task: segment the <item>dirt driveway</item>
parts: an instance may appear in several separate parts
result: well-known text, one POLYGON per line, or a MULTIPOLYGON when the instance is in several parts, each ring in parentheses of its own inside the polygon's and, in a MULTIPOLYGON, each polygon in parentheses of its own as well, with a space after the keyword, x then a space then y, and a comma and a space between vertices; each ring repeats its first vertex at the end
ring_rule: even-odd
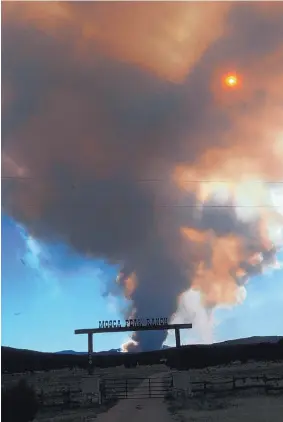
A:
MULTIPOLYGON (((154 398, 138 399, 129 397, 128 399, 121 400, 112 408, 106 413, 100 414, 96 419, 97 422, 167 422, 173 422, 174 420, 168 411, 167 407, 162 398, 154 398)), ((139 391, 144 391, 144 383, 149 382, 145 380, 131 393, 128 394, 138 396, 139 391)), ((150 377, 153 378, 162 377, 162 374, 157 374, 150 377)))

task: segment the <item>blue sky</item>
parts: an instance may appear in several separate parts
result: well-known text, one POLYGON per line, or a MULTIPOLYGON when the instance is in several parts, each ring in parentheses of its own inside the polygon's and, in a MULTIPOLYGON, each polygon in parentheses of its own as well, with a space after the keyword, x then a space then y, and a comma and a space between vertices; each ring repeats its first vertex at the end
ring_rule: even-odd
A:
MULTIPOLYGON (((31 238, 25 230, 7 216, 2 215, 2 345, 44 351, 56 351, 70 349, 82 351, 87 349, 87 340, 85 336, 74 336, 74 329, 96 327, 100 319, 124 318, 119 312, 126 304, 125 300, 103 294, 109 282, 115 278, 118 270, 102 262, 83 258, 73 253, 63 245, 45 245, 31 238)), ((283 270, 277 270, 255 278, 249 284, 247 298, 243 304, 229 309, 220 309, 216 311, 215 339, 220 341, 225 339, 258 335, 283 335, 283 270)), ((95 350, 106 350, 118 347, 127 338, 125 334, 97 335, 94 340, 95 350)))
MULTIPOLYGON (((118 303, 114 297, 107 298, 103 295, 107 281, 116 276, 117 270, 106 265, 102 262, 88 260, 79 257, 67 250, 64 246, 44 245, 30 238, 24 230, 6 216, 2 216, 2 345, 46 351, 56 351, 66 349, 86 350, 87 340, 85 336, 75 336, 73 331, 77 328, 95 327, 100 319, 113 319, 117 317, 117 306, 123 306, 122 300, 118 303)), ((95 350, 102 350, 117 347, 125 340, 125 335, 112 334, 111 336, 101 335, 95 337, 95 350)))

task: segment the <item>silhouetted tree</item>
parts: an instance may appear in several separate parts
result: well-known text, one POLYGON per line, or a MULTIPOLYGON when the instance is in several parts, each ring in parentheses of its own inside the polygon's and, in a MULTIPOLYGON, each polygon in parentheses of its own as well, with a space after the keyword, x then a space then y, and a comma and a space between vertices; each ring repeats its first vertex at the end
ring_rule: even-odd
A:
POLYGON ((2 389, 2 422, 28 422, 33 421, 35 417, 38 410, 39 404, 35 392, 24 380, 20 380, 18 384, 10 388, 6 388, 2 389))

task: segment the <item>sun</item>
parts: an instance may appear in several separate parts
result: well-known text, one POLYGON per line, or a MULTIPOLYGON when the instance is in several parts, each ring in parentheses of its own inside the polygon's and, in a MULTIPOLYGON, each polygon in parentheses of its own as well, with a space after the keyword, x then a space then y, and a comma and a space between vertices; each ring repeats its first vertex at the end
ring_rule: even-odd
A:
POLYGON ((238 77, 234 74, 230 74, 226 76, 224 80, 226 86, 231 87, 235 87, 237 86, 239 81, 238 82, 238 77))

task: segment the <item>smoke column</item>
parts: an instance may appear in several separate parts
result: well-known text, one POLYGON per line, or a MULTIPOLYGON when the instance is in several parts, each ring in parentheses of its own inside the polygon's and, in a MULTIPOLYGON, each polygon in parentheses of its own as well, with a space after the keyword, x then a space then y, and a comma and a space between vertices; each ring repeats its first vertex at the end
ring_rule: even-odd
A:
MULTIPOLYGON (((265 267, 276 264, 276 253, 282 244, 283 120, 283 32, 283 9, 281 4, 191 3, 39 3, 8 3, 3 3, 2 50, 2 203, 3 211, 26 227, 31 236, 47 242, 64 242, 81 254, 119 265, 122 270, 115 283, 130 302, 127 316, 179 318, 182 322, 194 315, 198 323, 205 311, 208 323, 212 309, 223 304, 234 305, 245 299, 245 284, 249 278, 264 271, 265 267), (233 88, 222 83, 229 72, 236 73, 238 82, 233 88), (190 294, 198 291, 200 304, 195 306, 190 294)), ((132 343, 124 347, 146 350, 160 347, 167 336, 163 332, 135 333, 132 343)))

